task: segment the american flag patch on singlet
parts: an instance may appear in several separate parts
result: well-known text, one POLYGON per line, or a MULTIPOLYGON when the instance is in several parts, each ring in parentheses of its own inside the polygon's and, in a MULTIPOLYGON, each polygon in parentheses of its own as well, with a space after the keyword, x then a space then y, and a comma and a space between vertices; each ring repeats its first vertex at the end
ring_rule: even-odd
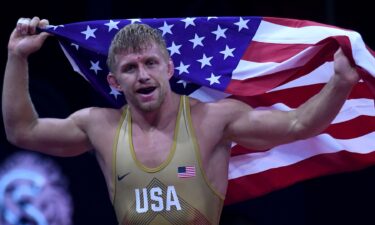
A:
POLYGON ((181 166, 177 168, 177 177, 182 178, 184 178, 195 177, 196 173, 195 168, 195 166, 181 166))

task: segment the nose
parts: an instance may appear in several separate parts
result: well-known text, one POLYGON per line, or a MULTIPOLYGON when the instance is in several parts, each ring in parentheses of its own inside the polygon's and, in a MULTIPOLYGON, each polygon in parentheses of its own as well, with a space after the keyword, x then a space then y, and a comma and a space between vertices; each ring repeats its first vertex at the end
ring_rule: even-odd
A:
POLYGON ((138 81, 141 83, 143 83, 147 82, 150 78, 148 71, 142 66, 139 67, 138 81))

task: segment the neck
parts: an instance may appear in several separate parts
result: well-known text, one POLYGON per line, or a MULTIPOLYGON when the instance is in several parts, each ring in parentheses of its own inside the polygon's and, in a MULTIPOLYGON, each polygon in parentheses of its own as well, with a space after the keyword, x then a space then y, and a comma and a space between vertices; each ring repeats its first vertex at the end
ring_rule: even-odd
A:
POLYGON ((155 110, 148 112, 143 111, 135 107, 129 106, 133 124, 136 124, 143 130, 161 129, 167 127, 170 123, 174 121, 172 118, 175 118, 178 112, 179 108, 180 100, 180 96, 172 92, 171 94, 166 96, 163 102, 159 108, 155 110))

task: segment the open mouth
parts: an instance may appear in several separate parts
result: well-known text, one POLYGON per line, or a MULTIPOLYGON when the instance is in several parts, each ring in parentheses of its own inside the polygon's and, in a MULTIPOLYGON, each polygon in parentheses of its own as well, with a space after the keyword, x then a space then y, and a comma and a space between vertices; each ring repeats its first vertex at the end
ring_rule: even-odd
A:
POLYGON ((155 87, 144 87, 146 88, 141 88, 136 91, 137 93, 142 94, 149 94, 155 90, 157 88, 155 87))

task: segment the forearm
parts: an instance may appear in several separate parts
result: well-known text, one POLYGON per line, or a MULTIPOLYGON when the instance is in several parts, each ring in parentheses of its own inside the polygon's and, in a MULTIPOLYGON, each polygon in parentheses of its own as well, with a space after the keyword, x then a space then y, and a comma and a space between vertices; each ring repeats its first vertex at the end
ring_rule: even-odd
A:
POLYGON ((29 92, 28 71, 28 65, 27 58, 9 53, 5 71, 3 87, 2 104, 2 110, 5 130, 9 140, 13 142, 22 136, 21 132, 27 131, 35 122, 38 117, 31 100, 29 92))
POLYGON ((354 84, 350 82, 345 81, 339 76, 335 74, 320 92, 306 102, 294 111, 295 121, 292 128, 299 139, 304 139, 318 134, 322 131, 329 126, 332 121, 336 116, 345 102, 354 84))

